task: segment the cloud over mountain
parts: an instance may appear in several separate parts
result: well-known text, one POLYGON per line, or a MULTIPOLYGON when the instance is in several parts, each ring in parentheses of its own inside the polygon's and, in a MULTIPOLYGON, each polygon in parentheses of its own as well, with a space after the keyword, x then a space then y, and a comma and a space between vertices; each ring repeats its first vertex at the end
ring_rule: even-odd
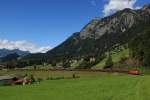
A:
POLYGON ((137 9, 141 7, 135 7, 135 3, 139 0, 108 0, 108 3, 104 5, 104 11, 103 9, 104 16, 107 16, 119 10, 123 10, 125 8, 137 9))
POLYGON ((12 41, 5 39, 0 39, 0 49, 4 48, 12 50, 13 49, 18 49, 24 51, 28 51, 32 53, 44 53, 50 50, 51 48, 52 47, 48 46, 39 47, 36 45, 30 42, 26 41, 12 41))

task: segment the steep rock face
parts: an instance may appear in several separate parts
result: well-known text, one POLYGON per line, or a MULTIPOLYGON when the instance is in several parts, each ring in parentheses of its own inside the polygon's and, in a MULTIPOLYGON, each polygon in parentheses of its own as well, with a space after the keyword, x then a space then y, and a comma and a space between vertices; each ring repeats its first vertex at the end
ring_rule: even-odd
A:
POLYGON ((88 24, 79 32, 75 33, 64 42, 52 50, 48 52, 47 53, 47 57, 51 59, 54 58, 54 57, 59 59, 59 57, 68 57, 66 56, 72 57, 76 57, 85 56, 91 54, 95 54, 95 55, 99 52, 103 53, 109 49, 111 49, 112 46, 116 44, 121 44, 126 43, 136 35, 140 32, 144 30, 145 27, 150 25, 150 5, 145 5, 144 7, 138 10, 134 10, 128 9, 128 8, 118 12, 111 16, 100 19, 101 18, 96 18, 94 19, 88 24))
POLYGON ((85 26, 80 32, 80 37, 84 39, 89 38, 94 38, 95 36, 94 32, 96 31, 94 30, 97 26, 98 24, 99 26, 100 19, 93 19, 90 23, 85 26))
POLYGON ((117 12, 117 13, 112 16, 101 19, 93 19, 86 27, 82 29, 80 33, 80 37, 83 39, 88 38, 92 38, 94 37, 95 39, 99 39, 100 37, 106 33, 112 33, 121 32, 125 32, 131 28, 135 25, 139 24, 140 22, 147 23, 150 19, 150 10, 149 5, 147 5, 142 8, 143 9, 137 10, 132 10, 127 8, 122 11, 117 12))

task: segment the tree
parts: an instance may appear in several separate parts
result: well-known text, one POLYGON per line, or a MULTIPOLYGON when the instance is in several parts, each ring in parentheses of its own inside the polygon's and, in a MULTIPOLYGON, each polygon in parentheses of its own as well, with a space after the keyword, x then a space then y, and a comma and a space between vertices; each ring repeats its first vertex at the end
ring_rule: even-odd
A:
POLYGON ((63 66, 64 68, 68 68, 72 66, 71 65, 70 60, 67 60, 63 61, 63 66))
POLYGON ((149 67, 150 65, 150 28, 149 28, 143 32, 142 32, 138 35, 134 37, 136 38, 132 38, 134 39, 129 43, 129 48, 131 52, 131 56, 136 59, 143 63, 144 65, 149 67))
POLYGON ((87 56, 85 57, 84 57, 82 61, 78 67, 80 69, 89 69, 93 66, 92 65, 90 61, 90 57, 88 56, 87 56))
POLYGON ((110 52, 107 60, 106 61, 104 69, 105 68, 111 68, 113 65, 112 56, 111 58, 110 52))
POLYGON ((35 71, 37 69, 37 65, 33 65, 35 71))
POLYGON ((56 62, 57 61, 52 61, 51 63, 52 67, 55 67, 57 65, 56 62))
POLYGON ((30 78, 32 81, 33 82, 35 82, 36 81, 34 75, 32 74, 31 73, 30 78))
POLYGON ((2 64, 5 66, 6 66, 7 69, 12 69, 17 67, 17 61, 15 60, 10 60, 12 61, 8 61, 2 64))

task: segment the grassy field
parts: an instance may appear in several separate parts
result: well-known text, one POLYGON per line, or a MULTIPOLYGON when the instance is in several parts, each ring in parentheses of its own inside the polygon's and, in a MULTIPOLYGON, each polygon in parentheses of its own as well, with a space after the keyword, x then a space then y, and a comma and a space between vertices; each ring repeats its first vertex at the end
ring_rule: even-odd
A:
POLYGON ((31 74, 29 73, 34 73, 36 77, 40 77, 44 78, 48 76, 63 76, 67 77, 70 76, 74 73, 76 73, 81 78, 73 79, 52 80, 45 80, 38 84, 29 85, 23 86, 0 86, 0 100, 150 100, 150 76, 133 76, 115 73, 108 73, 88 72, 47 72, 21 72, 11 71, 9 72, 1 72, 0 71, 1 75, 21 73, 26 73, 31 74))
MULTIPOLYGON (((115 63, 119 62, 122 58, 127 57, 129 57, 129 50, 127 49, 123 49, 125 50, 115 53, 114 53, 111 55, 112 57, 113 62, 115 63)), ((106 63, 107 58, 104 59, 99 63, 96 65, 96 68, 103 68, 105 65, 105 61, 106 63)))

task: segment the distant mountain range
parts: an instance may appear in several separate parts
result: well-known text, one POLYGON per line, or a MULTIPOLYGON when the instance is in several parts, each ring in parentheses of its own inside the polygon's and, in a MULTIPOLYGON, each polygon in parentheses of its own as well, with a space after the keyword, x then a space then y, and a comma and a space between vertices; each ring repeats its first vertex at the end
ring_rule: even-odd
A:
POLYGON ((27 51, 22 51, 18 49, 11 50, 7 49, 0 49, 0 58, 13 54, 15 54, 15 53, 20 56, 25 56, 29 54, 31 54, 27 51))

